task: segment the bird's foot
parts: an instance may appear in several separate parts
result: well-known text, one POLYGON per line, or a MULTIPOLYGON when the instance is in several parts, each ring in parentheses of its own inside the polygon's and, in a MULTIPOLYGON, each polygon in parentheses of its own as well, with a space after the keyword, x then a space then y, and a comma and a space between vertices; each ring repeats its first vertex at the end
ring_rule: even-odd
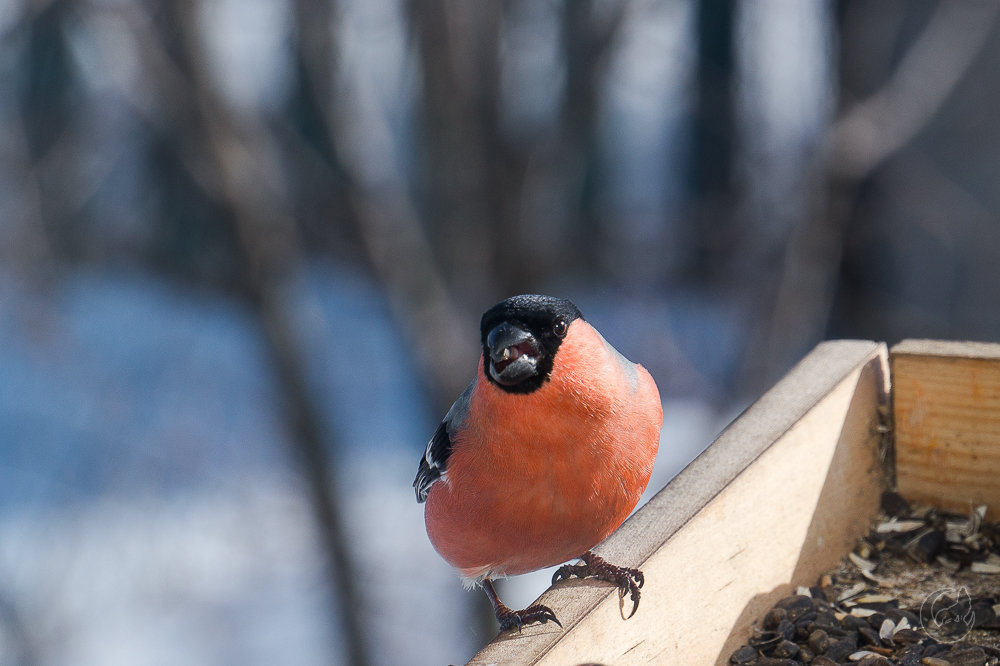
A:
POLYGON ((512 610, 500 601, 493 584, 491 580, 486 579, 481 583, 492 605, 495 616, 500 625, 501 632, 516 628, 519 633, 525 624, 553 622, 562 628, 562 626, 551 609, 543 605, 534 605, 522 610, 512 610))
POLYGON ((552 578, 552 583, 575 576, 582 578, 589 576, 615 584, 618 589, 620 611, 622 618, 627 620, 634 615, 638 607, 640 599, 640 590, 644 583, 644 574, 637 569, 613 565, 590 551, 581 555, 582 564, 570 565, 564 565, 557 569, 552 578), (624 613, 624 599, 627 592, 634 606, 627 618, 624 613))
POLYGON ((543 605, 534 605, 522 610, 513 610, 502 604, 494 609, 495 616, 499 623, 501 631, 516 629, 520 632, 523 626, 527 624, 553 622, 562 628, 562 626, 551 609, 543 605))

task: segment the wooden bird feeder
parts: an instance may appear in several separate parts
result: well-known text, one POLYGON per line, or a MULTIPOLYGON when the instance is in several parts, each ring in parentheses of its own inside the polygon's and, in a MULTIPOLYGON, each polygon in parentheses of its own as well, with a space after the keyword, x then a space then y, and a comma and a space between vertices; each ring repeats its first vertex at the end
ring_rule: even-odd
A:
POLYGON ((746 641, 752 625, 777 601, 840 562, 878 513, 881 491, 894 487, 907 498, 966 513, 973 505, 989 505, 988 520, 1000 520, 1000 344, 907 340, 888 350, 884 343, 865 341, 823 342, 745 412, 698 457, 595 551, 614 563, 642 568, 646 580, 638 613, 626 622, 620 617, 618 592, 607 584, 584 579, 560 582, 537 600, 553 608, 565 627, 533 625, 519 633, 502 633, 478 653, 469 664, 726 664, 732 651, 746 641))

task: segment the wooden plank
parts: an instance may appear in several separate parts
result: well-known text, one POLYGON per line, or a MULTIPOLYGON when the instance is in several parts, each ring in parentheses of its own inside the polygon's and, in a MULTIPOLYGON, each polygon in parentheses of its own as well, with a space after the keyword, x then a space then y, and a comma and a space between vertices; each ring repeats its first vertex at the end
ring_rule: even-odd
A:
POLYGON ((725 430, 713 444, 596 550, 614 563, 643 568, 646 578, 640 610, 630 621, 621 620, 617 594, 608 584, 578 580, 563 582, 543 594, 538 601, 552 607, 565 625, 565 632, 552 625, 528 627, 520 634, 502 634, 472 659, 470 664, 631 664, 636 663, 725 664, 731 651, 746 640, 751 623, 798 584, 813 584, 819 573, 839 560, 875 514, 884 476, 879 453, 879 405, 887 403, 887 353, 884 344, 861 341, 824 342, 725 430))
POLYGON ((988 504, 990 520, 1000 520, 1000 344, 919 340, 907 340, 893 347, 891 353, 893 387, 896 470, 898 488, 904 496, 916 501, 935 504, 960 512, 968 512, 973 505, 988 504))

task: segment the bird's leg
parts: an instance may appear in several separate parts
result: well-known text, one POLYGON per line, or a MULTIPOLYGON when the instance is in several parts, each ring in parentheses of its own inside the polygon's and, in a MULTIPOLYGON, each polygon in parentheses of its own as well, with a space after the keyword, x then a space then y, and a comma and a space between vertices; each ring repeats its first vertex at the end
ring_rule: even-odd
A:
POLYGON ((583 563, 574 565, 563 565, 553 574, 552 583, 575 576, 582 578, 589 576, 615 584, 619 592, 620 611, 623 619, 629 619, 634 615, 638 607, 640 599, 639 589, 644 585, 644 574, 638 569, 617 566, 609 563, 589 550, 579 556, 583 563), (627 618, 624 614, 624 597, 628 592, 634 607, 627 618))
POLYGON ((536 622, 545 623, 551 620, 561 628, 562 626, 551 609, 543 605, 536 605, 517 611, 511 609, 501 602, 491 580, 485 578, 481 584, 493 607, 495 616, 499 623, 501 631, 517 628, 519 633, 523 625, 536 622))

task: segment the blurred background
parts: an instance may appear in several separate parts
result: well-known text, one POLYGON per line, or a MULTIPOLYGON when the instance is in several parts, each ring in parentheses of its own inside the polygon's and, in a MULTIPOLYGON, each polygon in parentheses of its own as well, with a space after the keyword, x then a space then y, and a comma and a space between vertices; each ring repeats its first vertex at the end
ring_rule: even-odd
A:
MULTIPOLYGON (((997 340, 1000 246, 1000 35, 997 2, 735 0, 202 0, 6 0, 0 4, 0 664, 433 664, 462 662, 496 631, 484 595, 467 591, 429 545, 410 485, 426 440, 475 369, 481 311, 515 292, 569 296, 615 346, 651 370, 665 402, 665 428, 652 493, 708 444, 724 425, 823 338, 854 337, 895 342, 904 337, 997 340)), ((525 606, 546 587, 549 571, 507 582, 501 592, 511 606, 525 606)))

